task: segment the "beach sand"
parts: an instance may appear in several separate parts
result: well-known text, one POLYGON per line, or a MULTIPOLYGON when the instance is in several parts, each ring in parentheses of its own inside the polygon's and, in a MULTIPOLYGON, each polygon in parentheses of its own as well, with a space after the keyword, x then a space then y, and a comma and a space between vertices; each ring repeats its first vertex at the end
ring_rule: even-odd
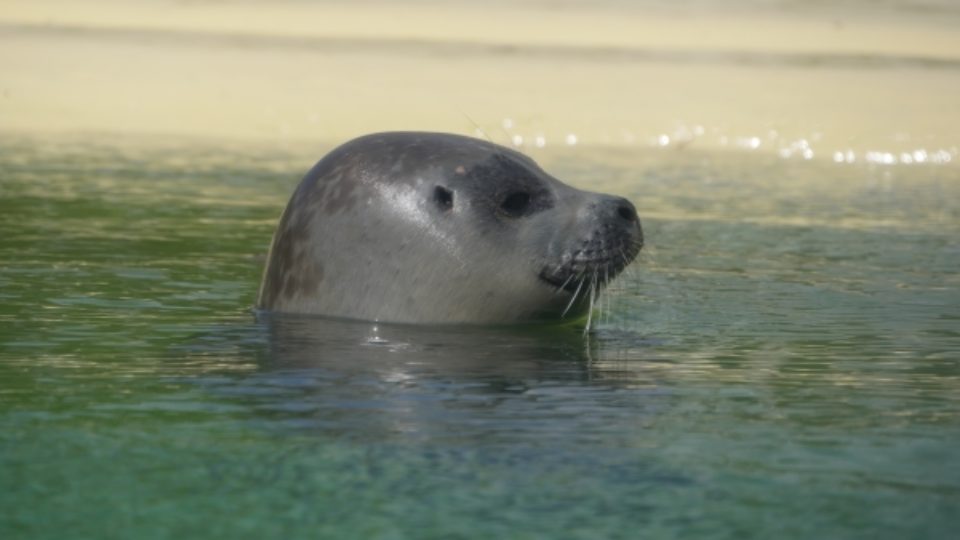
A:
POLYGON ((617 3, 443 3, 235 2, 4 0, 0 6, 0 132, 41 136, 69 134, 154 135, 332 143, 366 132, 396 129, 439 130, 475 134, 527 148, 578 145, 729 149, 800 159, 894 163, 936 162, 957 164, 960 141, 960 31, 953 11, 868 12, 847 7, 787 11, 721 8, 709 5, 677 10, 654 3, 625 8, 617 3))

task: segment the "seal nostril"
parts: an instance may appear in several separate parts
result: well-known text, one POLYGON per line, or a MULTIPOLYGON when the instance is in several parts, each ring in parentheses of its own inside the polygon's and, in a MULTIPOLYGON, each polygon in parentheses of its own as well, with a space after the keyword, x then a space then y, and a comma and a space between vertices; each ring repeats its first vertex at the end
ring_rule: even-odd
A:
POLYGON ((617 209, 618 215, 625 220, 632 222, 637 220, 637 216, 635 210, 631 206, 625 205, 620 205, 617 209))

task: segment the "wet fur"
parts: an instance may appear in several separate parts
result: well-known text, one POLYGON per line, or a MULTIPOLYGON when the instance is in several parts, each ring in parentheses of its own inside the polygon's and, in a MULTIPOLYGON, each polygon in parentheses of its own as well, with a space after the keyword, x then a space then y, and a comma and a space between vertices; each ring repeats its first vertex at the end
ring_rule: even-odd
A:
POLYGON ((586 315, 588 323, 601 288, 627 266, 643 246, 642 229, 632 205, 623 199, 574 189, 549 176, 528 157, 498 145, 466 137, 435 133, 394 132, 365 136, 342 145, 320 160, 306 175, 290 199, 275 232, 257 303, 259 309, 395 322, 434 323, 492 323, 586 315), (507 204, 511 195, 524 204, 507 204))

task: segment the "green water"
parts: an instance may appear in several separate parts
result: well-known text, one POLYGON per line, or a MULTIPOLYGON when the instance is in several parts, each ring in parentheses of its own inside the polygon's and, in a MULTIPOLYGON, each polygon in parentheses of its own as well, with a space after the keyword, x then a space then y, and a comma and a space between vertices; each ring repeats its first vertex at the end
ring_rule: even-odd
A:
POLYGON ((569 149, 536 155, 549 171, 579 186, 622 193, 637 202, 649 246, 607 298, 595 332, 586 338, 575 328, 452 328, 384 327, 311 319, 255 317, 250 310, 273 225, 298 177, 326 150, 202 142, 6 138, 0 140, 0 538, 954 538, 960 522, 960 171, 954 165, 879 167, 767 159, 755 156, 569 149))

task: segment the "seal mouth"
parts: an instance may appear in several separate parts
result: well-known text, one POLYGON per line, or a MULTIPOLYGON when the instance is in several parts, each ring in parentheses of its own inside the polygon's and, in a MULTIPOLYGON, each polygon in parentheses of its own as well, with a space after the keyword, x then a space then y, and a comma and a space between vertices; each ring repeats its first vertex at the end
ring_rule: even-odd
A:
POLYGON ((608 259, 600 261, 577 261, 573 264, 569 264, 556 268, 544 268, 538 275, 540 280, 554 288, 557 292, 562 291, 575 294, 582 289, 585 284, 598 289, 604 286, 623 271, 629 261, 620 261, 608 259))
POLYGON ((579 249, 563 254, 559 263, 545 266, 538 275, 539 279, 559 292, 564 291, 575 296, 586 287, 595 291, 605 286, 618 275, 632 262, 643 246, 642 238, 627 242, 620 242, 613 250, 608 243, 599 243, 589 240, 584 242, 579 249))
POLYGON ((550 274, 547 269, 543 269, 538 276, 540 280, 556 289, 557 292, 561 291, 565 291, 571 294, 575 294, 581 285, 581 280, 575 279, 573 274, 571 274, 566 278, 550 274))

